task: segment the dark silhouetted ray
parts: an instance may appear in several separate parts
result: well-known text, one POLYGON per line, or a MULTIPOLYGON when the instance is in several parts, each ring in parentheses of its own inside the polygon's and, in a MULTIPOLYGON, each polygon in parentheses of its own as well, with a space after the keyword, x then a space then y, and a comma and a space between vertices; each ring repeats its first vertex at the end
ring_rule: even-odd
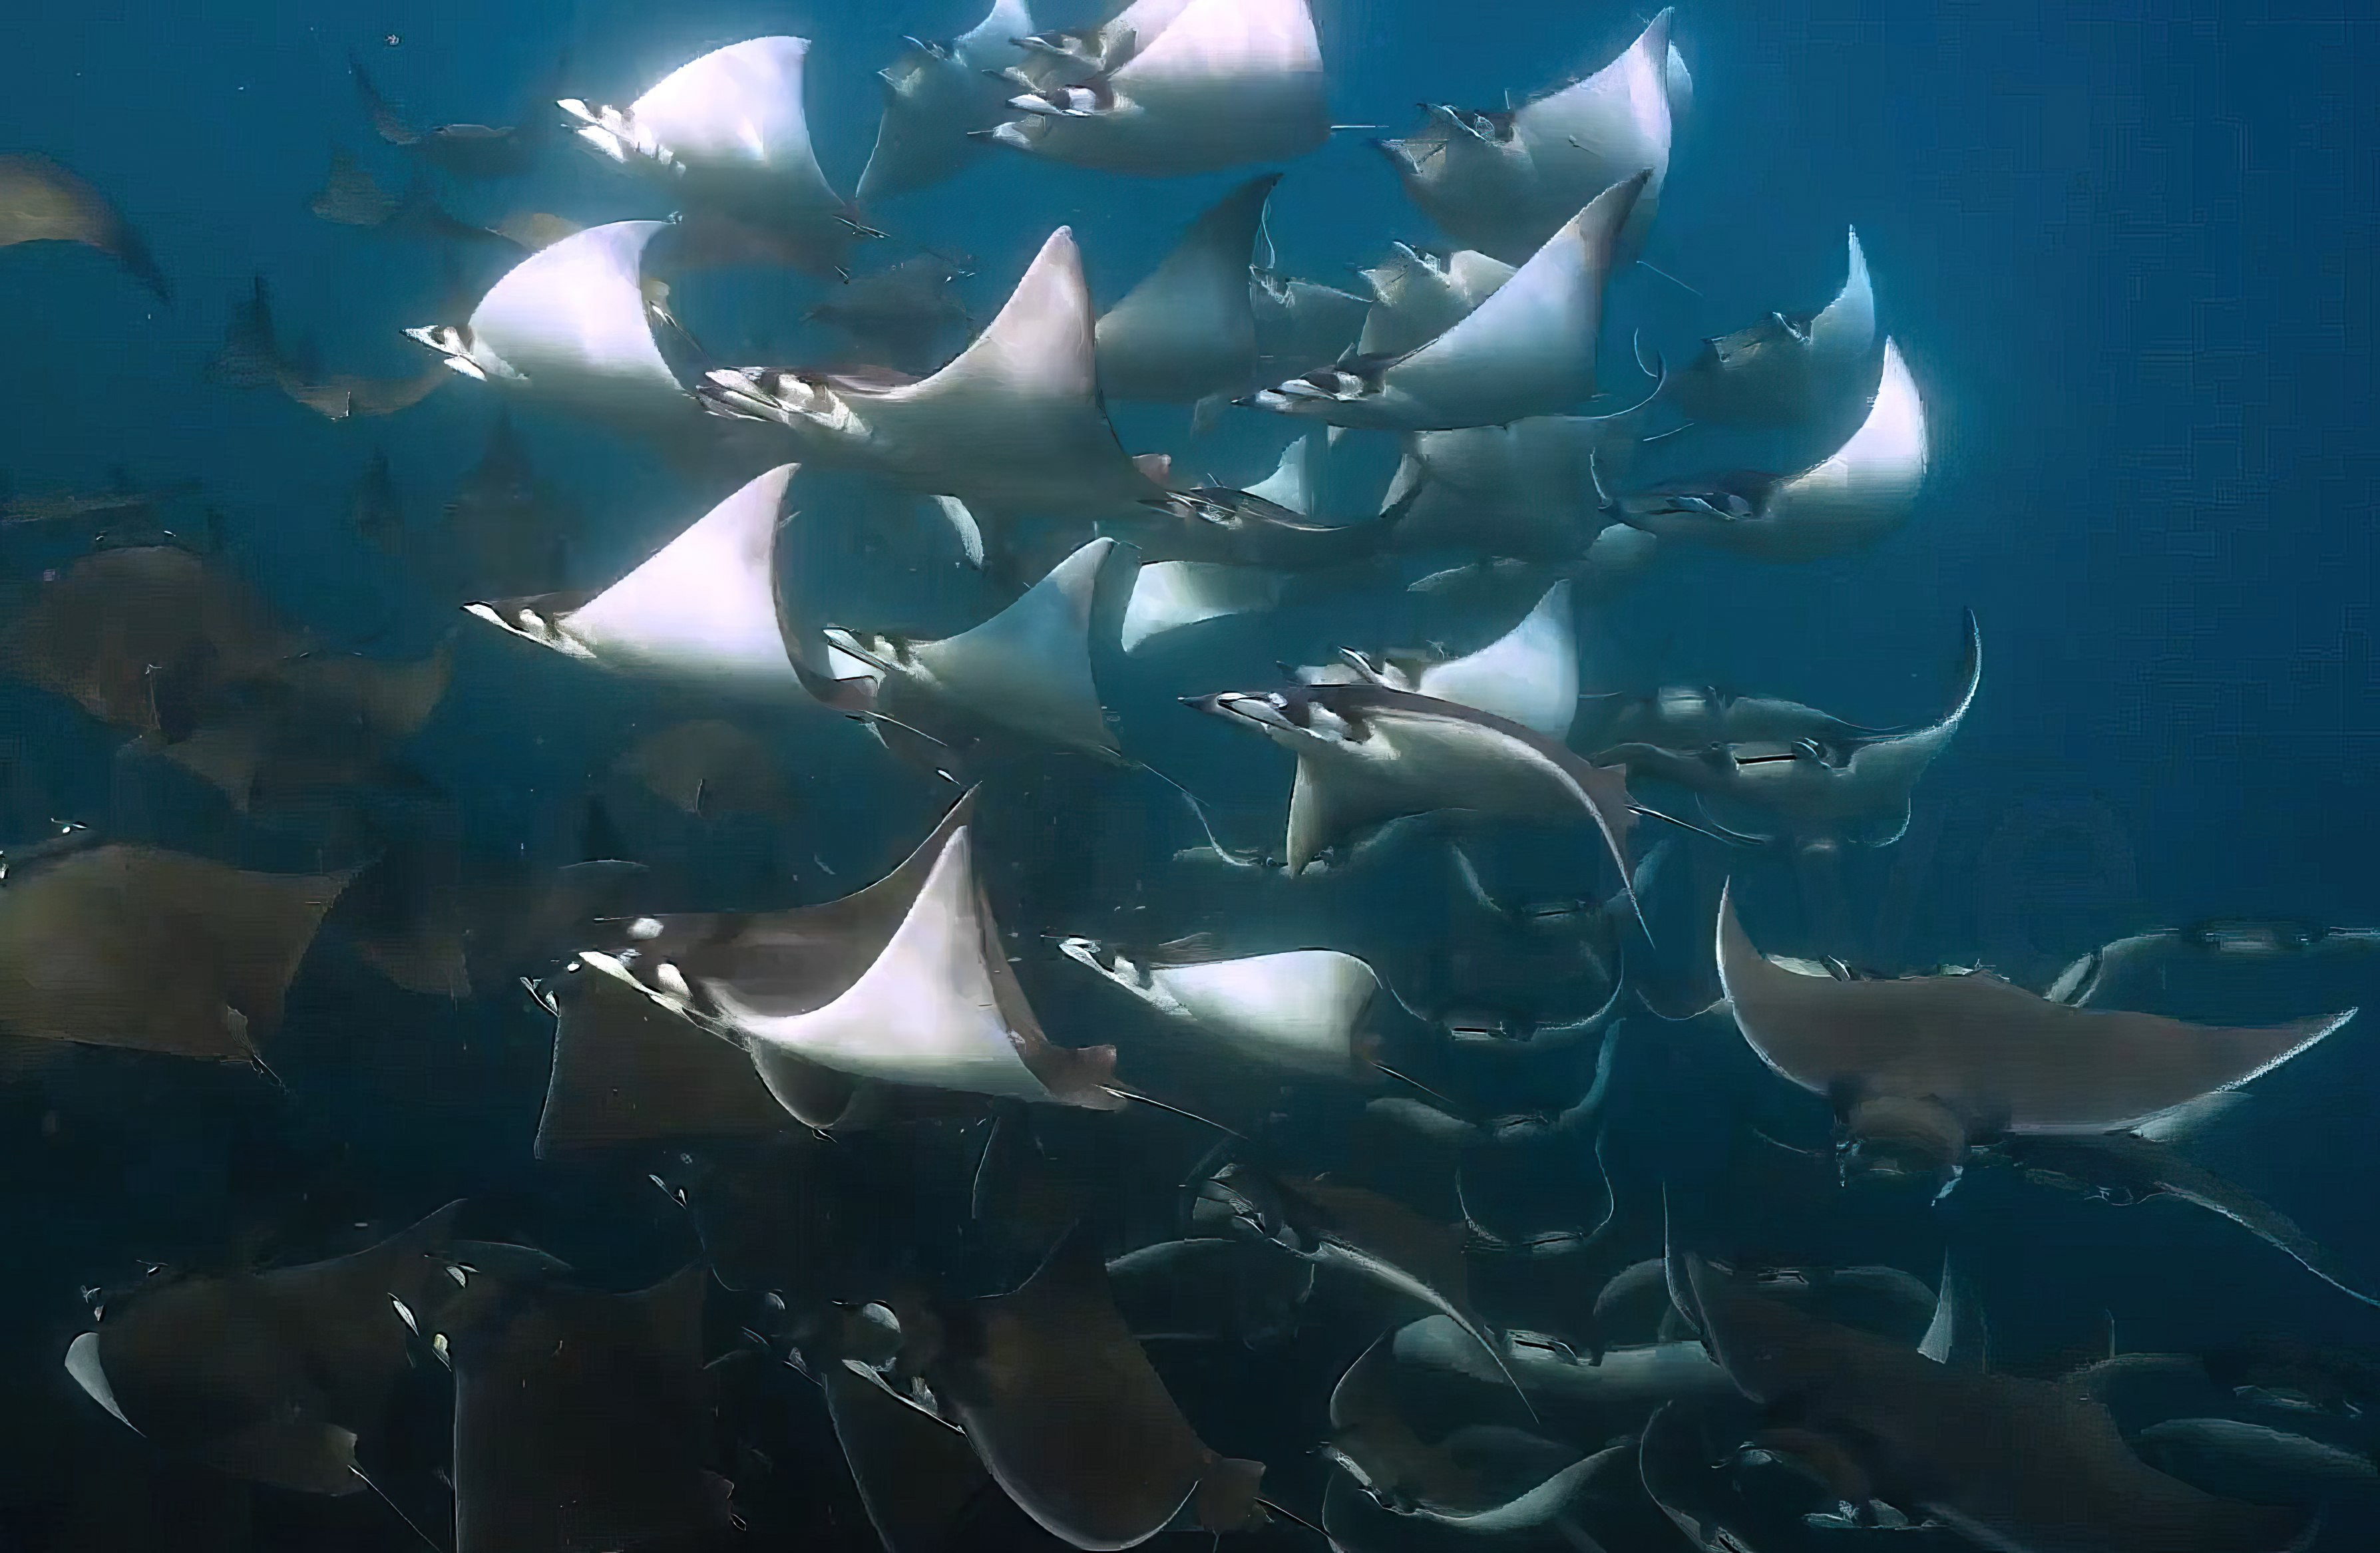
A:
POLYGON ((480 1329, 456 1338, 453 1479, 455 1492, 455 1553, 593 1553, 722 1526, 727 1520, 727 1484, 710 1472, 712 1379, 704 1368, 701 1327, 709 1273, 697 1265, 638 1294, 614 1295, 556 1288, 531 1291, 501 1309, 480 1329))
POLYGON ((1801 975, 1763 959, 1742 932, 1730 897, 1722 900, 1717 944, 1722 980, 1739 1026, 1765 1062, 1805 1089, 1861 1100, 1918 1099, 1948 1109, 1974 1129, 2047 1133, 2110 1133, 2214 1091, 2239 1085, 2286 1061, 2346 1023, 2349 1013, 2256 1029, 2201 1026, 2149 1015, 2080 1010, 2047 1001, 1989 974, 1847 980, 1801 975))
POLYGON ((103 845, 69 854, 26 871, 12 870, 0 891, 0 1030, 12 1035, 230 1062, 251 1061, 278 1025, 286 990, 324 915, 352 875, 276 875, 249 872, 198 857, 139 847, 103 845))
POLYGON ((161 732, 170 738, 187 735, 197 712, 227 685, 269 674, 305 646, 302 637, 282 625, 241 581, 188 549, 159 545, 104 550, 84 557, 42 586, 32 601, 0 629, 0 664, 8 673, 70 698, 104 723, 140 733, 161 732))
POLYGON ((945 1553, 963 1520, 982 1494, 997 1491, 963 1432, 892 1389, 874 1370, 853 1359, 831 1358, 820 1365, 819 1377, 837 1439, 872 1524, 888 1553, 945 1553))
POLYGON ((1882 1496, 1937 1516, 1987 1546, 2025 1553, 2278 1553, 2306 1529, 2303 1512, 2220 1500, 2149 1467, 2131 1452, 2105 1407, 2073 1386, 1949 1368, 1898 1344, 1815 1319, 1741 1287, 1699 1258, 1689 1258, 1690 1283, 1707 1339, 1738 1389, 1764 1407, 1790 1410, 1799 1426, 1839 1442, 1867 1469, 1882 1496))
MULTIPOLYGON (((786 1129, 789 1117, 745 1052, 612 977, 583 969, 549 985, 557 1006, 552 1065, 535 1144, 539 1158, 573 1149, 683 1138, 773 1134, 786 1129)), ((821 1079, 850 1088, 850 1081, 821 1073, 821 1079)))
POLYGON ((1108 1290, 1106 1270, 1087 1233, 1077 1230, 1068 1235, 1032 1279, 1015 1292, 940 1308, 931 1338, 918 1332, 906 1361, 919 1365, 941 1403, 953 1413, 996 1481, 1037 1522, 1075 1547, 1096 1553, 1135 1547, 1155 1535, 1186 1507, 1208 1531, 1238 1530, 1258 1523, 1259 1463, 1220 1456, 1194 1433, 1120 1315, 1108 1290))
POLYGON ((458 1292, 446 1250, 458 1203, 374 1247, 334 1260, 261 1272, 171 1279, 108 1303, 97 1331, 74 1340, 65 1363, 86 1394, 164 1449, 188 1455, 230 1474, 306 1493, 345 1495, 368 1486, 355 1463, 358 1438, 376 1426, 407 1361, 411 1329, 431 1318, 458 1292))
POLYGON ((84 244, 111 255, 162 300, 172 301, 171 288, 140 238, 103 195, 82 180, 44 157, 22 153, 0 155, 0 247, 36 241, 66 241, 84 244))
POLYGON ((771 746, 742 727, 715 718, 674 723, 638 741, 615 761, 613 770, 630 778, 683 814, 705 820, 740 814, 789 819, 797 807, 795 795, 771 746))
POLYGON ((1288 866, 1297 872, 1327 848, 1394 818, 1444 808, 1470 809, 1513 819, 1553 820, 1576 816, 1593 820, 1625 877, 1627 836, 1635 818, 1622 771, 1590 764, 1553 740, 1491 712, 1368 683, 1294 686, 1268 695, 1224 693, 1194 699, 1198 709, 1252 727, 1298 756, 1286 841, 1288 866))

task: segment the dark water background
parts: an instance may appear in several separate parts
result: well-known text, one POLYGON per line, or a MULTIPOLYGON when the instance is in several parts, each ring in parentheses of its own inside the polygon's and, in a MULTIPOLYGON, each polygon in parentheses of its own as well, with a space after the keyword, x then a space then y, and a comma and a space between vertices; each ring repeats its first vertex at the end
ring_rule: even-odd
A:
MULTIPOLYGON (((1875 552, 1796 569, 1674 556, 1590 628, 1591 688, 1686 680, 1794 697, 1866 722, 1931 715, 1951 673, 1959 608, 1979 612, 1987 652, 1982 700, 1925 783, 1908 840, 1856 865, 1851 916, 1868 960, 1902 965, 1978 959, 2034 981, 2116 933, 2222 915, 2380 924, 2371 818, 2380 713, 2372 668, 2374 250, 2380 232, 2380 22, 2343 8, 2200 0, 2144 21, 2136 5, 1712 3, 1683 8, 1677 37, 1697 84, 1648 256, 1700 297, 1639 271, 1616 283, 1614 310, 1677 360, 1697 338, 1832 295, 1846 221, 1861 230, 1888 328, 1925 394, 1935 462, 1915 518, 1875 552)), ((394 188, 404 165, 369 135, 346 74, 352 51, 416 119, 509 121, 559 52, 572 93, 620 102, 694 54, 762 31, 810 36, 810 118, 831 181, 848 188, 873 137, 878 69, 901 34, 948 37, 979 13, 941 0, 838 5, 447 0, 438 4, 25 6, 0 20, 0 148, 48 152, 105 189, 146 235, 178 298, 163 308, 90 252, 43 246, 0 254, 0 464, 20 491, 198 478, 227 518, 232 560, 303 621, 377 652, 420 651, 449 621, 346 528, 348 494, 370 448, 385 445, 417 524, 480 453, 491 395, 460 383, 392 421, 329 425, 273 394, 232 394, 201 380, 231 301, 261 272, 285 332, 310 334, 336 369, 397 375, 419 361, 399 327, 431 321, 443 284, 431 251, 316 221, 303 207, 334 144, 356 150, 394 188)), ((217 1127, 158 1125, 0 1184, 0 1246, 19 1332, 6 1376, 51 1390, 61 1268, 86 1266, 90 1245, 195 1238, 281 1159, 233 1158, 217 1127)), ((1420 99, 1488 106, 1605 60, 1645 19, 1618 7, 1524 0, 1317 0, 1341 120, 1402 129, 1420 99)), ((477 637, 416 762, 461 798, 482 839, 544 847, 601 752, 671 714, 652 698, 477 637)), ((534 1051, 404 1077, 406 1097, 323 1075, 310 1124, 359 1147, 408 1206, 500 1183, 597 1264, 608 1231, 625 1270, 659 1240, 531 1177, 522 1149, 542 1073, 534 1051)), ((990 156, 962 179, 884 212, 898 237, 972 255, 971 302, 986 317, 1050 226, 1075 224, 1100 301, 1116 298, 1233 175, 1152 184, 990 156)), ((2149 1258, 2162 1292, 2150 1316, 2194 1331, 2238 1317, 2370 1341, 2373 1317, 2179 1210, 2119 1231, 2078 1214, 2006 1236, 2043 1304, 2090 1299, 2098 1258, 2149 1258)), ((2269 1085, 2222 1159, 2375 1280, 2380 1241, 2371 1206, 2380 1054, 2360 1022, 2269 1085)), ((579 581, 612 577, 705 505, 636 453, 524 416, 540 470, 584 519, 579 581)), ((1272 207, 1282 267, 1330 281, 1397 238, 1435 239, 1354 132, 1293 168, 1272 207)), ((679 294, 688 323, 724 359, 800 358, 810 283, 746 278, 679 294)), ((27 691, 6 690, 0 729, 60 773, 9 819, 99 818, 112 782, 105 744, 27 691)), ((480 220, 530 207, 589 221, 662 212, 561 144, 518 188, 464 186, 452 203, 480 220)), ((1282 772, 1162 707, 1124 711, 1154 758, 1249 806, 1277 804, 1282 772)), ((810 782, 820 855, 863 870, 925 810, 926 793, 810 782)), ((352 982, 301 982, 292 1021, 395 1030, 427 1019, 517 1034, 521 1011, 351 1004, 352 982)), ((1216 444, 1228 479, 1265 473, 1280 432, 1243 414, 1216 444)), ((1120 414, 1128 446, 1179 440, 1179 411, 1120 414)), ((2378 973, 2320 993, 2340 1003, 2380 995, 2378 973)), ((475 292, 502 266, 471 258, 475 292)))

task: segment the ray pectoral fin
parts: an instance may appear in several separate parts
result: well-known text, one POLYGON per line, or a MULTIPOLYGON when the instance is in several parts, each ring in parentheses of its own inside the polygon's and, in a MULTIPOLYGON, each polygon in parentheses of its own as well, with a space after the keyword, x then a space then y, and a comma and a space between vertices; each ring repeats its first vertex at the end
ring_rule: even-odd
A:
POLYGON ((2256 1235, 2326 1284, 2366 1306, 2380 1308, 2380 1297, 2357 1285, 2334 1255, 2281 1211, 2226 1177, 2196 1163, 2173 1147, 2130 1133, 2096 1137, 2011 1140, 2005 1147, 2018 1163, 2036 1162, 2136 1202, 2162 1193, 2216 1215, 2256 1235))
POLYGON ((913 658, 940 692, 979 716, 1014 731, 1091 750, 1113 753, 1117 746, 1105 721, 1091 665, 1089 626, 1099 576, 1119 546, 1103 537, 1080 547, 1001 613, 966 633, 914 648, 913 658))
POLYGON ((551 1077, 534 1147, 538 1158, 576 1148, 689 1136, 766 1135, 783 1129, 786 1116, 751 1060, 731 1044, 640 994, 636 986, 593 969, 583 969, 566 981, 557 1014, 551 1077))
POLYGON ((1293 876, 1327 851, 1370 825, 1396 817, 1402 807, 1388 799, 1368 800, 1359 785, 1345 775, 1333 773, 1324 760, 1301 756, 1293 781, 1285 843, 1285 863, 1293 876))
POLYGON ((513 1304, 473 1342, 456 1348, 453 1474, 458 1547, 555 1547, 565 1526, 597 1546, 621 1546, 698 1533, 723 1523, 727 1506, 704 1465, 714 1411, 713 1385, 702 1365, 701 1315, 708 1273, 698 1266, 638 1294, 616 1296, 552 1289, 513 1304))
POLYGON ((927 1324, 970 1340, 948 1344, 924 1368, 938 1399, 954 1414, 996 1481, 1034 1522, 1080 1549, 1123 1549, 1143 1543, 1190 1504, 1218 1531, 1245 1527, 1255 1518, 1255 1465, 1220 1457, 1193 1432, 1118 1309, 1094 1241, 1079 1227, 1063 1238, 1035 1275, 1014 1292, 939 1308, 927 1324), (1209 1476, 1220 1476, 1212 1491, 1201 1492, 1209 1476))
POLYGON ((1245 1139, 1245 1135, 1237 1130, 1197 1112, 1158 1098, 1142 1091, 1112 1083, 1105 1083, 1099 1086, 1123 1101, 1141 1105, 1196 1122, 1232 1138, 1245 1139))

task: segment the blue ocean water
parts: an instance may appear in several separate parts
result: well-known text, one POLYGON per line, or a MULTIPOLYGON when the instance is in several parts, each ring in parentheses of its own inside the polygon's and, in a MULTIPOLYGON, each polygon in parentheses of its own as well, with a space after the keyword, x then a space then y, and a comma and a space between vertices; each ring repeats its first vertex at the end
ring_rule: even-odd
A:
MULTIPOLYGON (((1926 397, 1933 460, 1915 516, 1874 551, 1794 568, 1682 554, 1588 620, 1589 669, 1615 690, 1680 681, 1791 697, 1869 723, 1934 716, 1949 692, 1962 608, 1983 623, 1985 689, 1951 751, 1924 779, 1908 836, 1849 864, 1840 919, 1851 957, 1895 968, 1982 963, 2036 988, 2072 957, 2124 933, 2225 916, 2380 926, 2369 827, 2380 702, 2372 673, 2374 241, 2380 238, 2380 115, 2367 88, 2380 22, 2346 8, 2203 1, 2149 18, 2135 6, 1711 2, 1681 8, 1676 37, 1696 84, 1644 268, 1617 279, 1610 310, 1676 362, 1703 337, 1832 295, 1848 223, 1866 245, 1884 320, 1926 397)), ((102 188, 143 233, 176 293, 165 307, 90 251, 47 244, 0 252, 0 466, 17 492, 195 479, 224 517, 229 560, 295 617, 376 655, 418 655, 450 627, 441 604, 356 539, 346 512, 367 456, 383 448, 415 521, 425 522, 482 451, 489 396, 460 382, 394 419, 328 424, 286 400, 205 381, 231 305, 262 274, 282 325, 342 370, 395 377, 421 360, 399 329, 433 320, 446 290, 437 249, 321 223, 304 206, 334 147, 401 186, 405 162, 372 138, 347 78, 351 54, 419 119, 510 122, 559 58, 574 91, 620 101, 696 53, 763 31, 811 37, 810 119, 830 179, 848 188, 873 136, 879 69, 902 36, 949 37, 976 16, 948 0, 642 6, 624 0, 18 9, 6 20, 0 149, 49 154, 102 188)), ((606 1199, 555 1185, 520 1157, 543 1072, 533 1049, 473 1066, 319 1073, 293 1159, 346 1146, 395 1220, 454 1195, 496 1196, 624 1280, 656 1261, 668 1231, 612 1222, 606 1199)), ((411 757, 484 845, 547 853, 622 732, 672 722, 669 702, 466 638, 456 686, 411 757)), ((2121 1319, 2176 1343, 2236 1323, 2369 1347, 2375 1318, 2211 1218, 2160 1205, 2143 1221, 1978 1213, 1979 1236, 2055 1320, 2103 1298, 2108 1265, 2145 1261, 2158 1288, 2121 1319)), ((1625 8, 1527 0, 1316 0, 1338 120, 1399 133, 1423 101, 1492 106, 1608 59, 1647 18, 1625 8)), ((882 212, 892 244, 965 254, 975 316, 985 318, 1051 226, 1075 226, 1098 299, 1113 301, 1240 173, 1138 181, 990 155, 960 179, 882 212)), ((30 1337, 5 1374, 48 1376, 61 1290, 20 1286, 94 1244, 140 1240, 87 1228, 114 1215, 165 1246, 198 1244, 281 1156, 233 1159, 222 1128, 202 1121, 132 1136, 0 1194, 0 1243, 25 1246, 7 1302, 30 1337)), ((2262 1085, 2216 1161, 2327 1244, 2365 1286, 2380 1281, 2380 1241, 2369 1208, 2380 1055, 2362 1020, 2262 1085)), ((702 507, 667 468, 587 429, 523 416, 536 467, 574 517, 573 580, 615 577, 702 507)), ((1282 269, 1344 283, 1390 240, 1439 241, 1358 127, 1289 169, 1269 224, 1282 269)), ((9 822, 104 822, 122 779, 106 740, 27 690, 0 696, 19 780, 9 822)), ((896 853, 932 789, 900 776, 898 815, 858 766, 832 765, 805 787, 815 830, 787 849, 848 880, 896 853)), ((814 282, 741 274, 686 283, 674 298, 694 334, 724 360, 800 352, 814 282)), ((1245 812, 1279 803, 1282 769, 1165 707, 1124 710, 1156 763, 1245 812)), ((535 208, 585 222, 661 213, 635 188, 559 144, 529 178, 455 193, 474 220, 535 208)), ((421 1023, 500 1043, 521 1011, 368 1007, 301 981, 294 1016, 400 1040, 421 1023)), ((1200 455, 1232 485, 1260 475, 1279 441, 1239 411, 1200 455)), ((1763 859, 1743 871, 1793 947, 1818 952, 1790 869, 1763 859)), ((1073 835, 1033 866, 1122 886, 1140 862, 1073 835)), ((1118 412, 1128 447, 1182 441, 1178 406, 1118 412)), ((2380 994, 2379 961, 2321 984, 2342 1003, 2380 994)), ((947 568, 929 584, 946 615, 970 597, 947 568)), ((464 255, 473 294, 504 261, 464 255)))

